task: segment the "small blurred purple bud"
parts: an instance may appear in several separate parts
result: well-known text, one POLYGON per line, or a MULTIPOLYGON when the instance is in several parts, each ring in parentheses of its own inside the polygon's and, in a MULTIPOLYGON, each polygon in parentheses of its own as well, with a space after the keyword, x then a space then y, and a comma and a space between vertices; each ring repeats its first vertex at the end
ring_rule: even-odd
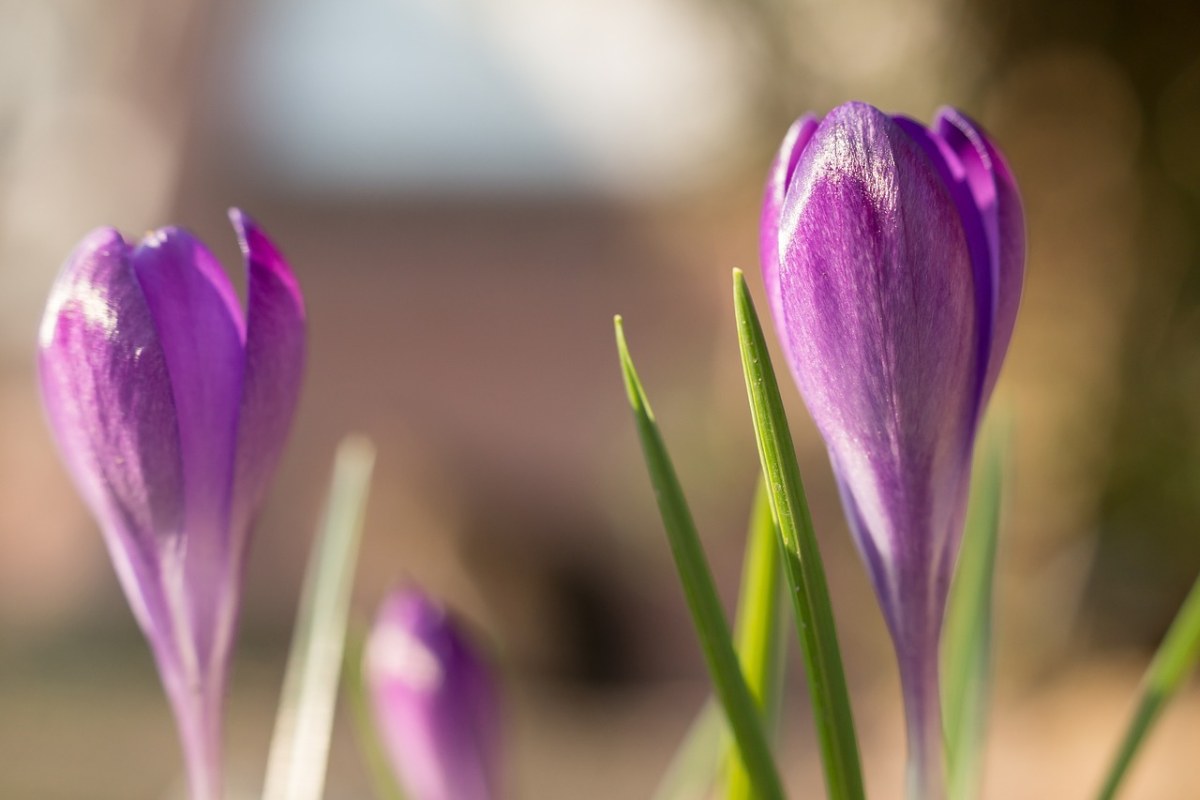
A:
POLYGON ((366 647, 363 670, 376 724, 393 769, 409 800, 494 800, 499 794, 497 784, 499 717, 494 687, 485 669, 454 622, 443 609, 414 588, 393 591, 380 607, 366 647))
POLYGON ((179 727, 193 800, 214 800, 220 796, 222 708, 239 605, 242 571, 250 529, 284 445, 299 392, 305 351, 305 318, 301 293, 283 257, 249 217, 235 209, 229 213, 248 267, 248 308, 244 315, 230 281, 206 246, 178 227, 159 229, 133 245, 109 227, 87 235, 68 260, 54 284, 41 326, 38 359, 43 400, 52 431, 74 481, 96 518, 134 615, 148 639, 179 727))
POLYGON ((768 176, 760 239, 764 280, 776 326, 798 386, 827 447, 854 537, 867 566, 896 647, 908 718, 911 797, 933 798, 941 795, 941 719, 938 678, 939 641, 950 579, 961 539, 975 436, 1012 335, 1023 282, 1025 251, 1024 218, 1018 191, 1003 157, 980 128, 955 109, 943 109, 931 129, 859 102, 834 108, 823 120, 802 116, 788 134, 768 176))

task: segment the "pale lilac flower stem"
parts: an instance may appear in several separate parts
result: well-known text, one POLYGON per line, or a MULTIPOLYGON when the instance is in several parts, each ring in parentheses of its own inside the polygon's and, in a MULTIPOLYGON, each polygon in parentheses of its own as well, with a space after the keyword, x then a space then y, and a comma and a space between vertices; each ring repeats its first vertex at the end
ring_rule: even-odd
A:
POLYGON ((210 712, 208 708, 212 704, 197 687, 177 685, 166 687, 176 717, 185 765, 190 800, 221 800, 223 776, 222 759, 222 742, 220 717, 210 712))
POLYGON ((906 797, 910 800, 944 800, 946 794, 942 717, 936 637, 933 633, 934 646, 921 648, 920 653, 906 660, 908 666, 902 666, 902 681, 907 724, 908 760, 906 774, 906 797))

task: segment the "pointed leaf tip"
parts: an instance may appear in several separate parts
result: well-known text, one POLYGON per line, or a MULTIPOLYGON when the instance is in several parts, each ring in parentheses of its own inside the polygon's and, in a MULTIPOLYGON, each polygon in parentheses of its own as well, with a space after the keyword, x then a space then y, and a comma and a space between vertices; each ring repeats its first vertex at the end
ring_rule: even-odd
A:
POLYGON ((630 354, 623 327, 623 321, 620 315, 615 315, 614 320, 614 326, 619 359, 627 397, 632 408, 636 414, 645 416, 648 420, 653 421, 654 416, 630 354))
POLYGON ((618 349, 623 361, 627 358, 627 346, 623 326, 623 318, 619 315, 614 315, 613 322, 618 349))
POLYGON ((740 353, 762 470, 770 490, 771 508, 783 549, 783 562, 806 669, 829 797, 833 800, 861 800, 864 796, 859 750, 827 584, 778 384, 750 292, 740 270, 734 270, 734 295, 740 353))
POLYGON ((708 563, 696 531, 693 519, 659 430, 626 348, 621 324, 616 320, 617 343, 627 390, 643 452, 680 580, 716 690, 758 796, 766 800, 783 800, 783 789, 762 724, 761 716, 741 670, 708 563))

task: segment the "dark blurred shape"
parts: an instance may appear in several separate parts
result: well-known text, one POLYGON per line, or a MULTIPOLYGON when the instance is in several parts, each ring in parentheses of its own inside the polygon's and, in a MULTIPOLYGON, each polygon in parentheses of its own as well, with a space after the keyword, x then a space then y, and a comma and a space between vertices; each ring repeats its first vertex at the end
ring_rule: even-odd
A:
POLYGON ((1090 432, 1101 444, 1090 472, 1099 489, 1094 527, 1098 545, 1083 607, 1100 643, 1111 645, 1133 643, 1147 650, 1156 646, 1200 568, 1200 417, 1195 400, 1200 394, 1200 254, 1195 231, 1200 228, 1200 99, 1200 63, 1197 59, 1195 31, 1200 29, 1200 5, 1163 2, 1080 2, 1007 4, 1007 49, 1018 62, 1022 53, 1049 46, 1085 46, 1104 53, 1124 75, 1137 102, 1141 146, 1128 152, 1136 161, 1136 178, 1128 188, 1134 204, 1129 209, 1136 242, 1129 269, 1127 307, 1115 322, 1125 332, 1116 354, 1118 369, 1109 425, 1090 432))

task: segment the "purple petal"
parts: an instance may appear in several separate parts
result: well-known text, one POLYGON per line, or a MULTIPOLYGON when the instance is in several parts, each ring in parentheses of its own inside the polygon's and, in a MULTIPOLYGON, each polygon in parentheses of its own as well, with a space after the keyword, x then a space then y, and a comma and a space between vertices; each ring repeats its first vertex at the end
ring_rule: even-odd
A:
MULTIPOLYGON (((968 462, 977 402, 975 293, 967 242, 957 209, 932 161, 892 119, 865 104, 848 104, 833 110, 816 130, 797 167, 781 215, 781 317, 793 372, 861 520, 859 535, 869 536, 893 587, 928 571, 929 563, 954 545, 954 522, 961 506, 960 477, 968 462)), ((895 593, 877 584, 882 603, 895 593)))
POLYGON ((105 539, 138 622, 150 634, 161 625, 163 613, 152 586, 157 577, 157 552, 163 541, 182 534, 185 512, 184 480, 175 406, 167 365, 152 315, 130 264, 130 248, 115 229, 100 229, 87 236, 67 261, 54 286, 41 327, 38 362, 44 404, 59 448, 83 497, 101 522, 105 539))
POLYGON ((248 272, 248 306, 245 362, 246 368, 238 434, 234 508, 235 528, 247 530, 263 498, 270 478, 282 453, 298 400, 304 370, 306 341, 305 309, 300 289, 284 258, 272 242, 250 217, 238 209, 231 209, 230 218, 238 236, 248 272))
POLYGON ((238 590, 230 554, 229 528, 237 418, 242 391, 243 360, 243 329, 232 286, 219 264, 205 246, 186 231, 166 227, 147 236, 132 253, 132 267, 143 289, 170 375, 178 422, 185 494, 184 540, 177 549, 162 552, 168 596, 179 593, 177 614, 185 617, 195 651, 186 657, 195 658, 203 671, 224 671, 230 633, 221 613, 221 599, 238 590))
POLYGON ((806 114, 795 121, 789 129, 770 167, 764 194, 763 211, 760 226, 760 257, 765 285, 774 319, 782 319, 780 305, 781 300, 778 285, 779 262, 780 254, 779 219, 788 188, 801 155, 819 124, 814 114, 806 114))
POLYGON ((827 445, 850 526, 873 581, 896 648, 908 720, 910 748, 910 794, 935 797, 940 790, 942 736, 938 680, 938 646, 946 597, 963 525, 975 431, 1011 336, 1023 280, 1024 226, 1019 197, 1007 167, 985 134, 955 111, 943 111, 933 131, 905 117, 890 118, 865 104, 847 104, 832 111, 812 135, 795 167, 788 167, 789 146, 772 169, 764 210, 764 253, 777 226, 778 261, 764 255, 764 275, 784 347, 807 405, 827 445), (785 186, 781 209, 776 187, 785 186))
MULTIPOLYGON (((196 797, 215 797, 220 774, 219 755, 220 704, 225 667, 205 672, 198 659, 213 630, 191 595, 192 583, 186 575, 205 543, 195 544, 193 496, 178 418, 177 390, 172 360, 179 352, 167 353, 154 310, 135 270, 136 255, 115 230, 103 229, 88 235, 68 261, 51 294, 40 333, 39 363, 44 403, 62 454, 82 493, 100 521, 105 541, 132 609, 149 642, 178 722, 196 797)), ((222 530, 203 530, 201 538, 222 535, 222 530)))
POLYGON ((956 206, 966 238, 974 284, 976 320, 976 425, 981 416, 986 399, 987 370, 993 343, 997 278, 995 253, 988 230, 989 221, 981 210, 969 181, 967 171, 959 156, 942 137, 926 128, 917 121, 901 116, 896 116, 892 120, 924 151, 956 206))
POLYGON ((893 632, 901 630, 898 614, 901 604, 891 559, 885 559, 875 540, 868 532, 867 524, 863 519, 852 489, 843 477, 843 471, 834 463, 833 473, 852 538, 866 567, 870 578, 879 597, 881 609, 889 630, 893 632))
POLYGON ((93 232, 71 257, 55 285, 41 329, 39 363, 48 416, 71 472, 101 522, 114 565, 152 649, 179 726, 194 798, 219 797, 221 712, 240 593, 241 568, 250 518, 276 460, 294 408, 303 358, 303 311, 296 285, 276 251, 248 220, 234 216, 249 262, 249 321, 245 321, 228 278, 205 246, 185 231, 169 227, 152 233, 133 249, 112 229, 93 232))
POLYGON ((1013 333, 1023 285, 1026 243, 1024 213, 1017 186, 1005 159, 981 127, 955 108, 940 109, 935 125, 936 132, 958 156, 966 173, 968 184, 984 219, 995 266, 995 322, 988 363, 984 397, 985 401, 994 385, 1013 333))
POLYGON ((498 717, 493 687, 485 670, 446 612, 415 590, 393 591, 380 608, 366 648, 364 670, 376 722, 397 777, 411 800, 489 800, 496 797, 496 765, 498 717))

